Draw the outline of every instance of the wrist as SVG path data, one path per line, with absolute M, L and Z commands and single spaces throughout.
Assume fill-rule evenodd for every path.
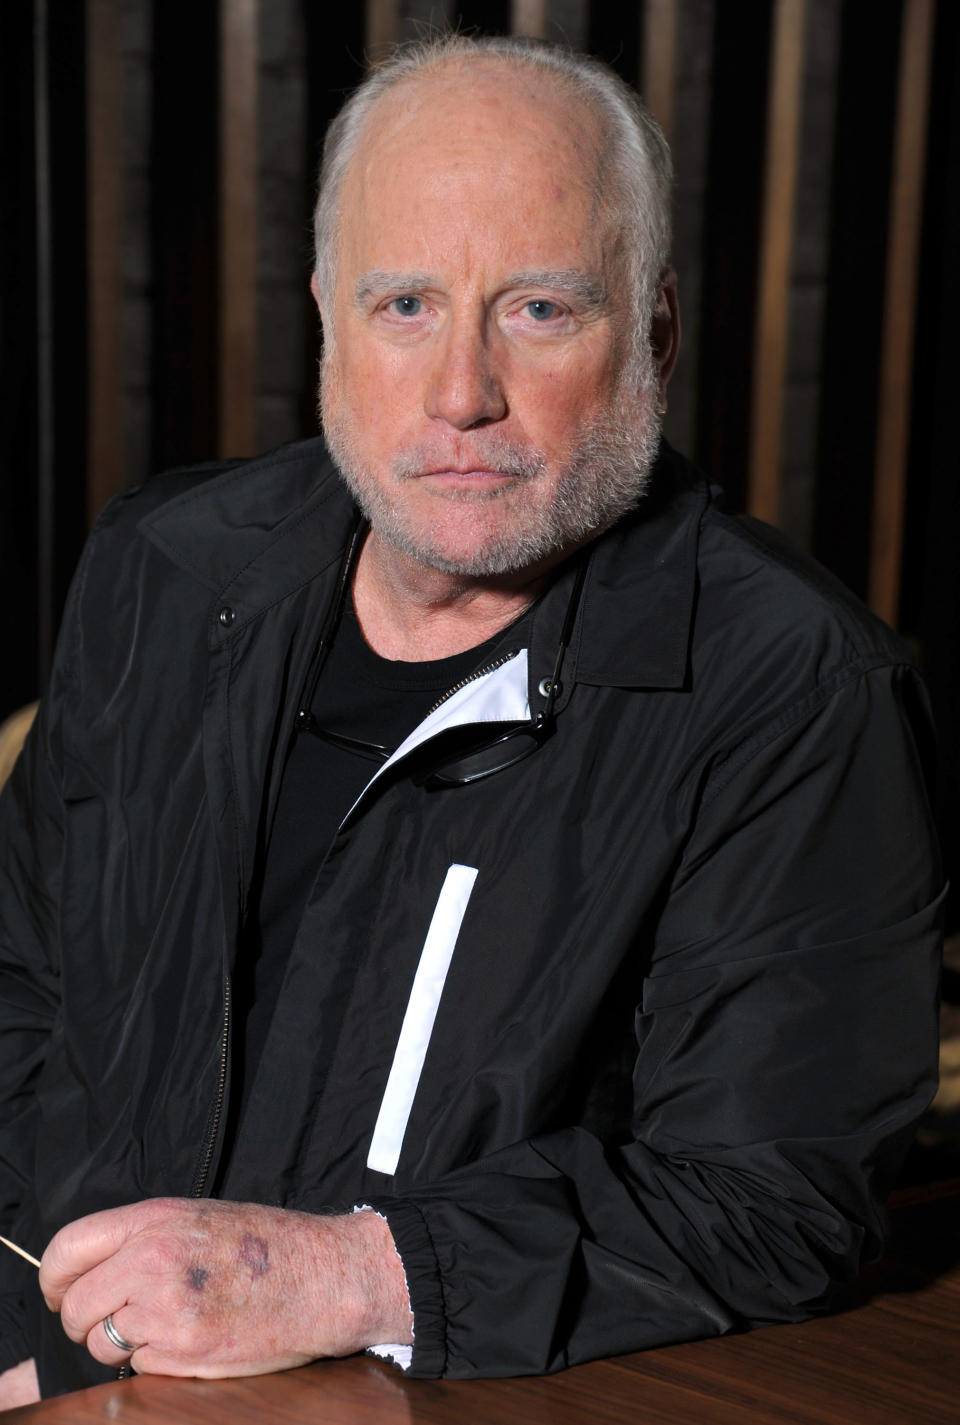
M 302 1321 L 311 1337 L 318 1327 L 318 1338 L 304 1343 L 312 1356 L 343 1356 L 383 1343 L 400 1345 L 412 1342 L 412 1318 L 404 1271 L 387 1221 L 371 1208 L 362 1208 L 349 1215 L 326 1217 L 298 1214 L 311 1242 L 301 1258 L 300 1280 L 307 1309 Z
M 352 1270 L 352 1307 L 357 1349 L 380 1344 L 411 1344 L 413 1339 L 413 1319 L 404 1268 L 387 1221 L 374 1209 L 365 1207 L 342 1219 Z

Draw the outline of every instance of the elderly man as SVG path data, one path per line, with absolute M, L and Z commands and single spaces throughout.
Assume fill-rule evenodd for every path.
M 209 1376 L 262 1372 L 372 1347 L 418 1376 L 547 1372 L 580 1360 L 820 1312 L 882 1238 L 882 1200 L 934 1080 L 938 873 L 921 773 L 928 753 L 923 694 L 901 645 L 828 578 L 762 527 L 723 514 L 697 471 L 657 441 L 678 335 L 676 295 L 667 263 L 668 160 L 659 132 L 625 87 L 601 66 L 545 47 L 458 38 L 397 55 L 350 100 L 329 135 L 318 207 L 316 293 L 324 324 L 323 427 L 336 472 L 316 440 L 246 463 L 174 473 L 115 501 L 101 517 L 76 577 L 50 693 L 3 806 L 2 959 L 3 1231 L 44 1256 L 38 1280 L 12 1258 L 3 1318 L 7 1391 L 64 1390 L 123 1369 Z

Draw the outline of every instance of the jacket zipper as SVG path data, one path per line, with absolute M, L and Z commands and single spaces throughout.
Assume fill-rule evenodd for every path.
M 231 1003 L 230 983 L 227 979 L 224 994 L 224 1012 L 217 1091 L 210 1129 L 203 1156 L 191 1193 L 193 1198 L 200 1198 L 203 1194 L 212 1161 L 225 1096 Z M 512 649 L 457 682 L 440 697 L 428 711 L 427 717 L 462 688 L 497 669 L 517 656 L 519 649 Z M 116 1379 L 121 1380 L 132 1375 L 131 1367 L 126 1364 L 119 1368 Z
M 191 1192 L 190 1197 L 202 1197 L 207 1186 L 207 1175 L 214 1157 L 214 1152 L 226 1090 L 226 1053 L 229 1043 L 229 983 L 229 978 L 224 985 L 224 1025 L 219 1042 L 219 1072 L 216 1078 L 216 1098 L 207 1141 L 207 1147 Z
M 223 1020 L 217 1090 L 210 1128 L 204 1154 L 191 1193 L 191 1197 L 198 1198 L 203 1196 L 216 1142 L 225 1094 L 227 1070 L 229 1035 L 231 1012 L 231 989 L 228 977 L 224 989 Z
M 203 1194 L 215 1147 L 225 1094 L 230 1020 L 230 983 L 227 979 L 224 994 L 224 1012 L 217 1091 L 210 1129 L 202 1161 L 191 1192 L 191 1197 L 200 1198 Z M 458 681 L 435 702 L 426 715 L 430 715 L 463 687 L 494 671 L 517 656 L 519 649 L 512 649 Z M 132 1370 L 128 1363 L 117 1371 L 117 1381 L 132 1376 Z
M 494 671 L 518 655 L 521 649 L 513 649 L 501 655 L 494 660 L 461 679 L 445 692 L 428 710 L 425 716 L 428 717 L 456 693 L 472 682 Z

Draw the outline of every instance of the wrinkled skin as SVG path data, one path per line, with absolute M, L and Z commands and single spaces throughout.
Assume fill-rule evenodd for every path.
M 675 282 L 666 274 L 652 320 L 647 363 L 632 360 L 635 319 L 619 223 L 597 206 L 602 129 L 589 109 L 544 77 L 488 61 L 448 66 L 387 93 L 369 124 L 343 184 L 334 292 L 314 292 L 324 318 L 323 425 L 330 451 L 372 523 L 353 586 L 356 611 L 367 640 L 383 657 L 416 661 L 443 657 L 489 638 L 531 602 L 547 571 L 635 503 L 644 487 L 679 335 Z
M 631 361 L 632 317 L 617 225 L 604 221 L 595 198 L 600 129 L 583 106 L 534 79 L 485 65 L 439 75 L 394 96 L 365 137 L 345 186 L 336 285 L 329 317 L 323 412 L 328 430 L 376 509 L 388 514 L 363 547 L 353 593 L 364 636 L 385 658 L 441 658 L 484 641 L 530 603 L 548 570 L 632 503 L 642 484 L 613 499 L 607 433 L 618 430 L 631 447 L 652 430 L 676 354 L 678 330 L 674 281 L 665 278 L 650 332 L 651 366 L 643 380 Z M 379 1343 L 409 1343 L 411 1319 L 403 1271 L 386 1223 L 373 1212 L 321 1218 L 257 1205 L 157 1199 L 90 1215 L 61 1229 L 43 1256 L 39 1284 L 69 1336 L 111 1367 L 130 1361 L 137 1372 L 214 1378 L 268 1372 Z M 102 1324 L 108 1313 L 133 1355 L 110 1343 Z M 16 1387 L 31 1383 L 26 1361 Z
M 410 1316 L 402 1270 L 386 1223 L 370 1210 L 342 1217 L 321 1217 L 259 1205 L 175 1199 L 154 1199 L 77 1219 L 54 1236 L 41 1260 L 40 1284 L 49 1308 L 60 1313 L 65 1333 L 106 1365 L 120 1365 L 129 1360 L 136 1372 L 212 1378 L 263 1373 L 289 1368 L 323 1356 L 343 1356 L 377 1341 L 409 1342 Z M 121 1337 L 137 1345 L 131 1357 L 107 1339 L 102 1321 L 109 1312 Z

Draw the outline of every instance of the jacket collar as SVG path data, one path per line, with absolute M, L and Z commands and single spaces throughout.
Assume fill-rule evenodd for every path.
M 561 678 L 566 687 L 557 706 L 565 702 L 573 681 L 599 686 L 681 688 L 686 681 L 697 584 L 697 560 L 700 523 L 711 496 L 706 481 L 695 468 L 664 443 L 653 476 L 651 494 L 632 512 L 569 563 L 543 598 L 534 626 L 531 662 L 531 684 L 550 672 L 578 557 L 589 560 L 580 608 Z
M 588 557 L 589 566 L 562 677 L 568 688 L 574 681 L 601 686 L 681 688 L 686 678 L 695 595 L 699 525 L 710 496 L 705 480 L 687 461 L 664 443 L 652 480 L 653 491 L 640 506 L 565 566 L 541 600 L 534 620 L 530 664 L 531 688 L 551 673 L 578 557 Z M 353 504 L 319 438 L 237 465 L 173 498 L 140 520 L 139 530 L 172 561 L 211 590 L 214 609 L 229 603 L 236 632 L 263 610 L 341 560 L 353 519 Z
M 214 596 L 212 608 L 230 605 L 235 632 L 268 607 L 339 562 L 350 534 L 354 506 L 319 438 L 296 443 L 281 450 L 219 471 L 214 479 L 202 479 L 210 467 L 184 472 L 181 478 L 194 476 L 190 487 L 141 519 L 138 527 L 142 534 L 180 568 L 206 586 Z

